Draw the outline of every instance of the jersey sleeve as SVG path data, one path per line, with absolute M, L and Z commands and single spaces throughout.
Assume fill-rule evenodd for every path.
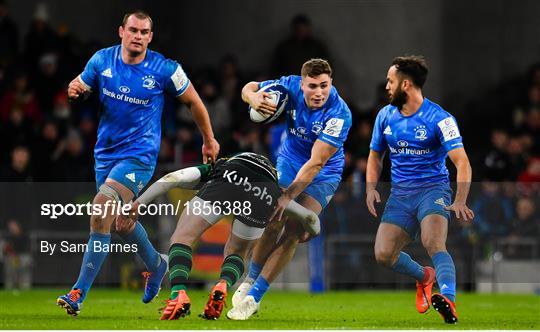
M 296 80 L 294 75 L 290 76 L 283 76 L 279 79 L 273 80 L 269 80 L 263 81 L 259 83 L 259 89 L 271 84 L 275 84 L 275 83 L 283 85 L 287 90 L 291 91 L 292 86 Z
M 384 124 L 385 112 L 383 108 L 377 115 L 373 129 L 371 142 L 370 143 L 370 149 L 377 152 L 381 152 L 385 151 L 387 147 L 387 143 L 384 134 L 384 127 L 383 129 Z
M 80 79 L 85 86 L 91 90 L 95 90 L 97 88 L 98 84 L 99 75 L 100 71 L 99 70 L 103 61 L 102 56 L 100 50 L 93 55 L 87 63 L 84 70 L 80 75 Z
M 337 148 L 342 147 L 346 139 L 352 124 L 352 117 L 350 111 L 346 105 L 340 105 L 340 111 L 333 114 L 325 121 L 324 126 L 322 130 L 318 136 L 318 140 L 320 140 Z
M 459 130 L 457 123 L 454 117 L 448 114 L 445 118 L 437 120 L 436 129 L 437 135 L 441 144 L 447 152 L 457 148 L 463 147 L 462 137 Z
M 165 67 L 165 78 L 164 91 L 176 97 L 181 96 L 187 89 L 189 87 L 190 81 L 186 74 L 181 65 L 176 62 L 171 60 L 167 60 Z

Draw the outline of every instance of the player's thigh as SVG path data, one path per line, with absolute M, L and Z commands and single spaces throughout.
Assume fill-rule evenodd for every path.
M 418 199 L 417 220 L 422 221 L 429 215 L 439 215 L 448 220 L 450 220 L 450 211 L 446 210 L 445 207 L 451 205 L 451 188 L 447 185 L 442 185 L 427 189 L 423 191 Z
M 448 222 L 450 219 L 450 211 L 445 210 L 445 206 L 451 205 L 451 189 L 446 185 L 443 185 L 427 189 L 422 193 L 419 204 L 417 217 L 420 221 L 421 231 L 421 240 L 423 245 L 428 252 L 443 250 L 445 250 L 445 245 L 448 229 Z
M 386 224 L 391 224 L 400 228 L 408 234 L 410 238 L 414 240 L 418 235 L 420 228 L 419 222 L 416 217 L 417 201 L 411 195 L 397 195 L 392 193 L 387 200 L 383 214 L 381 218 L 381 225 Z
M 421 240 L 422 244 L 427 251 L 430 256 L 431 256 L 437 252 L 446 250 L 446 242 L 448 231 L 448 219 L 440 214 L 428 214 L 421 222 Z
M 179 219 L 175 230 L 170 239 L 171 243 L 181 243 L 190 246 L 209 228 L 223 218 L 223 215 L 213 214 L 211 210 L 206 211 L 202 207 L 206 205 L 210 206 L 209 203 L 196 196 L 189 202 L 188 206 L 183 211 Z

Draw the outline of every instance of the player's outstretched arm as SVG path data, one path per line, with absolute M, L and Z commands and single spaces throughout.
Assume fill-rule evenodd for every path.
M 203 175 L 204 169 L 200 167 L 189 167 L 187 168 L 181 169 L 167 174 L 152 184 L 136 201 L 140 204 L 147 204 L 153 201 L 157 197 L 165 193 L 171 189 L 177 187 L 184 189 L 194 189 L 199 184 L 200 180 Z
M 456 179 L 457 183 L 456 197 L 452 205 L 444 208 L 455 212 L 457 219 L 468 221 L 472 220 L 474 217 L 474 213 L 471 209 L 467 207 L 466 203 L 470 187 L 472 176 L 472 169 L 467 155 L 464 148 L 458 148 L 451 151 L 447 154 L 456 167 L 457 171 Z
M 258 92 L 259 88 L 259 82 L 252 81 L 246 84 L 243 88 L 241 94 L 242 100 L 251 106 L 255 110 L 264 115 L 271 115 L 275 113 L 276 109 L 275 105 L 268 101 L 270 97 L 269 93 L 262 91 Z
M 270 220 L 280 220 L 284 210 L 288 205 L 290 201 L 294 200 L 298 195 L 304 191 L 306 187 L 310 184 L 327 162 L 334 154 L 339 149 L 318 139 L 315 142 L 312 149 L 310 158 L 300 169 L 297 174 L 295 179 L 283 193 L 278 200 L 278 203 Z
M 310 210 L 305 208 L 298 203 L 294 201 L 290 201 L 288 205 L 284 211 L 284 214 L 292 219 L 300 222 L 303 226 L 306 231 L 312 236 L 317 236 L 320 232 L 320 220 L 316 213 Z
M 138 216 L 140 204 L 146 205 L 153 201 L 157 197 L 175 187 L 178 187 L 184 189 L 194 189 L 199 183 L 201 179 L 207 177 L 211 169 L 211 165 L 200 165 L 200 166 L 181 169 L 167 174 L 155 182 L 139 197 L 132 203 L 129 211 L 124 215 L 119 215 L 116 221 L 116 230 L 127 230 L 131 229 Z
M 203 138 L 203 144 L 202 149 L 203 161 L 205 164 L 211 161 L 216 161 L 220 150 L 220 146 L 214 136 L 209 115 L 207 109 L 192 84 L 191 83 L 184 93 L 178 97 L 180 101 L 188 106 L 192 114 L 192 116 L 199 129 Z
M 380 194 L 376 189 L 380 175 L 382 170 L 384 154 L 373 150 L 370 150 L 367 163 L 366 176 L 366 204 L 370 213 L 375 217 L 378 217 L 377 212 L 375 207 L 375 203 L 380 203 L 381 201 Z

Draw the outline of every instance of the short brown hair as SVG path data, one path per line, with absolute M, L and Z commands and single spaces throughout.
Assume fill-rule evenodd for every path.
M 153 27 L 153 21 L 149 14 L 146 12 L 142 10 L 135 10 L 125 14 L 123 18 L 122 25 L 124 27 L 129 17 L 133 15 L 137 18 L 142 20 L 144 19 L 148 19 L 150 23 L 150 29 L 154 28 Z
M 396 67 L 397 71 L 402 75 L 406 76 L 412 80 L 413 84 L 420 88 L 422 88 L 427 78 L 428 71 L 428 67 L 425 58 L 422 56 L 411 55 L 409 56 L 404 56 L 393 58 L 392 65 Z
M 301 72 L 301 76 L 304 77 L 308 76 L 310 77 L 314 77 L 318 76 L 322 74 L 328 74 L 331 78 L 332 74 L 332 70 L 328 61 L 320 58 L 314 58 L 316 59 L 311 59 L 305 62 L 302 67 Z

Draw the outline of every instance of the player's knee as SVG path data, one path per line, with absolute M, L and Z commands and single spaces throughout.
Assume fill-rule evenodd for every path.
M 442 251 L 446 251 L 446 247 L 444 242 L 439 240 L 435 238 L 422 238 L 422 244 L 425 249 L 430 257 L 432 256 L 436 253 Z
M 92 215 L 90 219 L 90 227 L 93 232 L 104 233 L 109 233 L 111 229 L 111 223 L 107 219 L 109 218 L 105 218 L 101 215 Z
M 385 248 L 380 248 L 376 247 L 375 250 L 375 258 L 378 264 L 383 266 L 390 267 L 394 264 L 397 257 L 397 255 L 391 250 L 389 250 Z

